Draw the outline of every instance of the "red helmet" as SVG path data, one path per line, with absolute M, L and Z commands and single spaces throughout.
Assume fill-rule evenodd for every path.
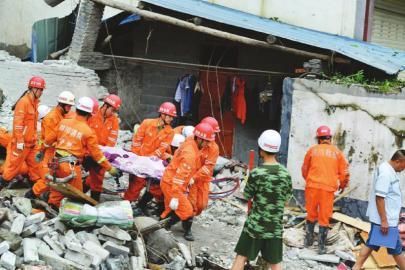
M 28 86 L 28 88 L 33 88 L 44 89 L 45 87 L 45 80 L 41 77 L 37 76 L 33 76 L 29 81 Z
M 316 132 L 316 137 L 328 137 L 332 136 L 330 128 L 327 126 L 322 126 L 318 127 L 318 128 Z
M 201 123 L 206 123 L 210 125 L 213 129 L 215 133 L 219 133 L 220 132 L 220 128 L 218 122 L 214 117 L 208 117 L 210 116 L 203 118 L 201 121 Z
M 214 141 L 215 139 L 215 134 L 213 129 L 212 126 L 206 123 L 200 123 L 195 127 L 194 132 L 193 132 L 195 136 L 204 140 L 210 141 Z
M 169 102 L 163 102 L 159 108 L 158 112 L 164 114 L 174 117 L 176 117 L 177 116 L 176 109 L 175 105 L 173 103 Z
M 97 99 L 93 97 L 90 98 L 92 99 L 94 104 L 93 107 L 92 115 L 98 114 L 97 113 L 99 109 L 99 103 Z
M 104 98 L 104 103 L 106 103 L 116 109 L 119 109 L 121 105 L 122 101 L 121 101 L 120 97 L 114 94 L 110 94 Z

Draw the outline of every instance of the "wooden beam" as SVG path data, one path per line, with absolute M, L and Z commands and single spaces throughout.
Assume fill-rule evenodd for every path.
M 48 182 L 48 186 L 58 191 L 64 195 L 66 197 L 77 200 L 82 201 L 91 205 L 97 205 L 98 203 L 97 201 L 85 194 L 83 192 L 69 184 L 56 183 L 52 182 Z
M 368 233 L 369 232 L 371 228 L 371 224 L 367 222 L 357 219 L 351 217 L 338 212 L 334 212 L 336 213 L 333 213 L 332 218 L 336 220 L 344 223 L 351 226 L 366 232 Z
M 328 55 L 301 50 L 280 45 L 270 44 L 266 42 L 242 36 L 219 30 L 199 25 L 172 17 L 149 11 L 140 9 L 135 6 L 113 0 L 92 0 L 93 2 L 121 10 L 137 14 L 148 19 L 173 25 L 217 37 L 226 39 L 247 45 L 271 49 L 293 54 L 299 56 L 309 58 L 315 58 L 327 61 L 332 61 L 339 63 L 349 64 L 351 61 L 347 59 L 339 57 L 332 57 Z
M 382 247 L 378 250 L 378 252 L 373 251 L 372 254 L 371 254 L 377 264 L 379 268 L 391 267 L 395 267 L 397 265 L 394 259 L 391 255 L 388 254 L 387 249 L 388 248 Z M 368 233 L 367 233 L 363 231 L 363 232 L 360 233 L 360 236 L 364 242 L 366 242 L 368 238 Z

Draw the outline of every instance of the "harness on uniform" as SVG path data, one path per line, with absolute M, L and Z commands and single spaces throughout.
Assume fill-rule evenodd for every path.
M 51 170 L 53 175 L 47 174 L 46 177 L 47 179 L 55 183 L 66 183 L 70 181 L 76 177 L 75 168 L 75 167 L 78 163 L 79 160 L 74 156 L 69 154 L 70 155 L 65 155 L 69 153 L 59 151 L 61 152 L 57 152 L 50 162 L 49 161 L 48 166 Z M 60 177 L 60 178 L 56 177 L 56 172 L 59 167 L 60 163 L 69 163 L 69 165 L 71 172 L 68 176 L 64 177 Z

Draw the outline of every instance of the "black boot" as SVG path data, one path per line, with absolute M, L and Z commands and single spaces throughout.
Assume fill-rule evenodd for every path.
M 325 254 L 326 252 L 326 240 L 329 228 L 327 227 L 320 226 L 319 228 L 318 243 L 319 247 L 318 252 L 318 254 Z
M 32 189 L 28 190 L 25 194 L 24 197 L 30 199 L 35 199 L 37 198 Z
M 150 192 L 146 191 L 138 202 L 137 206 L 142 210 L 143 213 L 144 211 L 144 214 L 147 207 L 147 205 L 153 198 L 152 194 Z
M 314 237 L 314 232 L 315 222 L 311 222 L 307 220 L 306 223 L 306 233 L 304 242 L 304 246 L 307 247 L 311 246 L 313 245 Z
M 168 229 L 168 230 L 174 225 L 181 220 L 180 219 L 177 215 L 176 215 L 174 211 L 171 211 L 169 215 L 170 219 L 166 225 L 166 229 Z
M 91 198 L 92 198 L 98 202 L 100 201 L 100 198 L 101 192 L 91 190 L 90 194 Z
M 190 218 L 182 222 L 182 224 L 185 231 L 184 236 L 184 238 L 188 241 L 194 241 L 194 236 L 192 235 L 191 226 L 192 228 L 193 218 Z

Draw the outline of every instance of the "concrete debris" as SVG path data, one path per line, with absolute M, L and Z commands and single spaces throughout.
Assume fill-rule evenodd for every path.
M 6 241 L 4 241 L 0 243 L 0 255 L 6 252 L 10 249 L 9 243 Z
M 13 204 L 18 210 L 20 212 L 26 217 L 30 215 L 32 211 L 32 206 L 30 200 L 26 198 L 20 197 L 14 197 L 13 202 Z
M 316 251 L 307 249 L 305 249 L 299 253 L 298 256 L 300 259 L 317 261 L 322 262 L 338 264 L 340 262 L 340 258 L 339 257 L 334 255 L 328 254 L 319 255 Z
M 15 269 L 16 261 L 16 255 L 9 251 L 8 251 L 3 254 L 2 255 L 0 261 L 0 265 L 6 269 L 10 270 L 14 270 Z
M 104 235 L 112 237 L 122 241 L 129 241 L 131 240 L 131 236 L 125 231 L 121 229 L 117 226 L 104 226 L 100 228 L 99 233 Z
M 102 247 L 111 253 L 111 254 L 116 255 L 128 255 L 130 250 L 129 249 L 128 247 L 118 245 L 112 242 L 108 241 L 104 243 Z

